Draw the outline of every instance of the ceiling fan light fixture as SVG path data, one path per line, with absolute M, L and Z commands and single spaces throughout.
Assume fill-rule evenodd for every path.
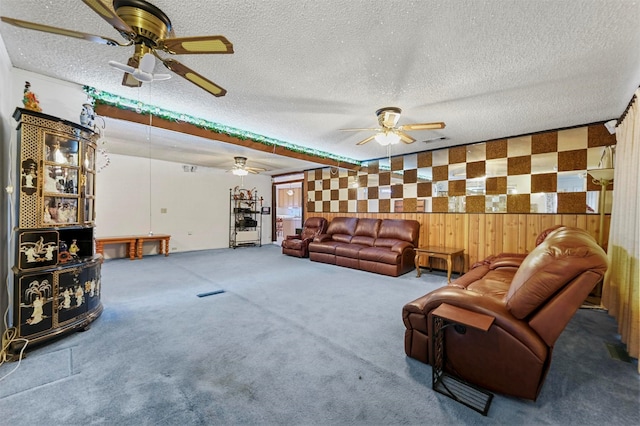
M 401 137 L 397 134 L 394 132 L 380 132 L 375 136 L 375 140 L 381 145 L 384 146 L 398 144 L 400 141 Z
M 249 172 L 248 171 L 244 169 L 237 168 L 232 170 L 232 173 L 237 176 L 244 176 L 248 175 Z

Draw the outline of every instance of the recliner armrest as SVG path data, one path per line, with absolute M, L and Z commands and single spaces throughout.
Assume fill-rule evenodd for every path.
M 286 236 L 286 239 L 289 240 L 297 239 L 301 239 L 301 236 L 299 235 L 290 235 Z
M 489 264 L 489 268 L 493 270 L 498 268 L 505 267 L 516 267 L 516 268 L 520 267 L 522 263 L 526 256 L 526 255 L 511 255 L 503 257 L 499 257 L 494 260 Z

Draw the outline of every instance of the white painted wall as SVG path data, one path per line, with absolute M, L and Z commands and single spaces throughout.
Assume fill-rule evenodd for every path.
M 102 236 L 155 233 L 154 234 L 171 234 L 171 251 L 188 251 L 228 247 L 229 241 L 230 209 L 229 190 L 242 182 L 240 178 L 222 170 L 199 167 L 195 173 L 185 172 L 181 164 L 149 159 L 110 154 L 110 164 L 98 174 L 96 186 L 96 236 Z M 262 175 L 249 175 L 244 178 L 244 188 L 256 188 L 259 196 L 264 198 L 264 206 L 271 206 L 271 177 Z M 271 243 L 271 216 L 263 216 L 262 243 Z M 106 246 L 105 257 L 124 256 L 124 247 Z M 145 253 L 157 253 L 157 247 L 150 243 L 145 248 Z
M 12 286 L 12 276 L 9 272 L 13 261 L 13 247 L 11 214 L 13 195 L 9 195 L 4 188 L 14 184 L 15 140 L 14 130 L 16 122 L 10 117 L 15 107 L 12 89 L 11 70 L 11 64 L 3 41 L 0 36 L 0 186 L 1 190 L 0 205 L 0 246 L 0 277 L 3 283 L 0 287 L 0 311 L 4 317 L 6 313 L 6 323 L 12 326 L 12 310 L 6 310 L 13 295 Z M 5 332 L 5 323 L 4 318 L 0 322 L 0 335 Z

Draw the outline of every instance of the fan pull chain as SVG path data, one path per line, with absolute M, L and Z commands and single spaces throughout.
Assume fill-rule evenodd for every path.
M 149 165 L 149 232 L 149 236 L 153 236 L 153 225 L 152 227 L 153 218 L 152 209 L 153 211 L 152 200 L 152 169 L 151 148 L 151 144 L 150 135 L 152 126 L 153 116 L 152 111 L 150 110 L 148 111 L 149 117 L 149 124 L 147 130 L 148 153 Z M 151 105 L 151 95 L 150 93 L 151 89 L 150 85 L 146 85 L 149 86 L 148 95 L 148 105 Z

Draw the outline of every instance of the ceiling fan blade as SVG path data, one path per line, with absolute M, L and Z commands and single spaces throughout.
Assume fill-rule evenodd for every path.
M 172 38 L 161 40 L 159 48 L 171 54 L 229 54 L 234 53 L 233 46 L 224 36 L 195 36 L 193 37 Z
M 376 135 L 373 135 L 357 143 L 356 145 L 362 145 L 369 142 L 374 139 Z
M 409 144 L 415 142 L 415 139 L 407 134 L 403 132 L 398 130 L 399 131 L 395 131 L 395 132 L 401 139 L 403 143 Z
M 106 4 L 100 0 L 81 0 L 89 7 L 117 30 L 122 36 L 128 40 L 132 40 L 135 38 L 136 32 L 124 21 Z
M 344 131 L 375 131 L 379 132 L 383 130 L 379 128 L 348 128 L 346 129 L 339 129 L 337 130 Z
M 403 131 L 420 130 L 428 130 L 441 129 L 445 128 L 445 122 L 434 122 L 432 123 L 425 123 L 407 124 L 399 127 L 398 129 Z
M 122 82 L 122 86 L 133 87 L 140 87 L 143 83 L 133 77 L 131 73 L 125 71 Z M 130 57 L 127 63 L 127 65 L 135 70 L 139 66 L 139 62 L 135 55 Z
M 55 34 L 81 39 L 101 44 L 113 46 L 128 46 L 132 44 L 131 42 L 123 44 L 111 39 L 104 37 L 86 33 L 40 24 L 15 19 L 2 16 L 0 19 L 4 22 L 22 28 Z
M 170 70 L 183 77 L 198 86 L 215 96 L 220 97 L 226 95 L 226 90 L 207 79 L 184 65 L 179 62 L 172 59 L 160 59 L 164 65 Z

